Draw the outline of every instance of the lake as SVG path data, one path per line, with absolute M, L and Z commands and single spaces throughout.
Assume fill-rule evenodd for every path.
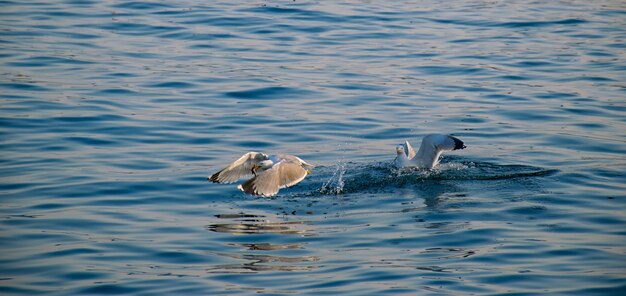
M 0 13 L 0 292 L 4 295 L 83 295 L 106 294 L 163 295 L 626 295 L 626 5 L 620 1 L 188 1 L 2 0 Z M 234 184 L 212 184 L 206 178 L 248 151 L 295 154 L 316 166 L 305 180 L 271 198 L 244 195 Z M 392 167 L 396 145 L 408 140 L 415 146 L 429 133 L 449 133 L 464 141 L 468 148 L 445 153 L 438 168 L 397 173 Z

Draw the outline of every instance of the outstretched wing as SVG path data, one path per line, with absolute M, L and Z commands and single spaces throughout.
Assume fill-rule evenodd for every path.
M 416 154 L 415 150 L 414 150 L 409 142 L 405 140 L 405 143 L 403 144 L 405 153 L 408 159 L 410 159 L 414 158 Z
M 438 134 L 428 135 L 425 139 L 428 138 L 438 150 L 447 150 L 449 151 L 462 149 L 466 148 L 463 141 L 457 138 L 450 135 Z
M 308 173 L 307 171 L 300 162 L 286 161 L 278 163 L 277 168 L 279 171 L 280 188 L 290 187 L 300 182 L 306 177 Z
M 438 164 L 440 155 L 444 151 L 448 151 L 462 149 L 466 148 L 463 142 L 457 138 L 446 134 L 430 134 L 423 138 L 422 143 L 416 157 L 412 161 L 413 165 L 419 167 L 431 169 Z
M 241 177 L 252 174 L 252 167 L 260 162 L 267 159 L 267 155 L 257 152 L 248 152 L 242 156 L 237 160 L 221 170 L 214 174 L 209 177 L 208 180 L 215 183 L 231 183 L 236 181 L 240 179 Z
M 259 195 L 268 197 L 276 195 L 278 193 L 279 189 L 292 186 L 303 180 L 306 176 L 307 172 L 298 161 L 282 160 L 269 169 L 261 173 L 249 180 L 238 186 L 238 188 L 248 194 Z

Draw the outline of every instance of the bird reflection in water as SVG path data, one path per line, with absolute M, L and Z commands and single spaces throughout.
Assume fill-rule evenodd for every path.
M 211 252 L 222 257 L 247 261 L 242 263 L 216 265 L 206 270 L 211 273 L 240 273 L 270 271 L 309 271 L 319 267 L 309 264 L 320 260 L 315 256 L 282 256 L 266 254 L 267 252 L 288 253 L 298 252 L 298 250 L 304 250 L 305 243 L 276 244 L 267 242 L 249 242 L 241 243 L 227 243 L 228 246 L 236 248 L 236 252 Z M 218 223 L 207 225 L 206 229 L 213 232 L 228 233 L 235 235 L 253 235 L 249 238 L 255 238 L 254 234 L 277 234 L 298 235 L 302 237 L 312 236 L 316 234 L 310 229 L 307 221 L 288 221 L 272 222 L 263 215 L 237 214 L 222 214 L 215 217 L 230 220 L 234 223 Z M 253 252 L 264 252 L 264 254 L 257 254 Z M 269 239 L 266 235 L 263 239 Z
M 315 234 L 308 228 L 308 221 L 289 221 L 271 222 L 262 215 L 240 214 L 221 214 L 216 216 L 217 218 L 224 219 L 231 219 L 234 223 L 217 223 L 206 226 L 206 229 L 216 232 L 238 234 L 262 234 L 266 233 L 287 234 L 296 234 L 306 236 L 311 236 Z

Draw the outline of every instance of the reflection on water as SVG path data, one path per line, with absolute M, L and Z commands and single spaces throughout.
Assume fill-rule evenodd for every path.
M 310 236 L 315 234 L 309 229 L 308 221 L 293 221 L 271 222 L 263 216 L 244 214 L 221 214 L 216 216 L 217 218 L 226 219 L 231 219 L 234 223 L 218 223 L 207 225 L 206 227 L 209 231 L 237 234 L 264 234 L 268 233 L 283 234 L 297 234 L 305 236 Z
M 264 215 L 240 214 L 219 214 L 214 216 L 220 219 L 229 219 L 234 223 L 218 223 L 209 225 L 205 228 L 210 231 L 238 235 L 253 235 L 244 243 L 227 243 L 226 245 L 233 249 L 234 253 L 220 252 L 212 252 L 213 255 L 246 261 L 242 263 L 217 265 L 207 269 L 211 273 L 234 273 L 250 271 L 258 272 L 263 271 L 307 271 L 316 268 L 316 266 L 304 265 L 299 264 L 305 262 L 314 262 L 320 259 L 316 256 L 293 256 L 271 255 L 266 253 L 294 250 L 304 250 L 305 243 L 279 244 L 264 242 L 249 242 L 259 235 L 267 234 L 278 235 L 300 235 L 304 237 L 315 235 L 307 221 L 293 221 L 271 222 Z M 241 253 L 240 247 L 244 247 L 248 251 L 256 252 L 260 251 L 264 254 L 251 254 Z
M 248 224 L 214 224 L 207 226 L 207 230 L 218 232 L 225 232 L 235 234 L 260 234 L 267 233 L 290 234 L 312 235 L 307 229 L 298 229 L 293 225 L 301 225 L 306 222 L 266 222 L 268 223 Z
M 227 253 L 215 252 L 214 255 L 247 261 L 239 264 L 216 265 L 206 270 L 211 273 L 231 273 L 251 271 L 257 272 L 266 271 L 309 271 L 318 268 L 318 266 L 306 265 L 297 265 L 302 263 L 319 261 L 319 258 L 315 256 L 305 256 L 293 257 L 266 255 L 246 254 L 236 253 Z
M 239 245 L 246 247 L 249 250 L 262 250 L 266 251 L 273 250 L 297 249 L 302 249 L 304 245 L 303 243 L 295 244 L 282 244 L 260 243 L 243 243 Z

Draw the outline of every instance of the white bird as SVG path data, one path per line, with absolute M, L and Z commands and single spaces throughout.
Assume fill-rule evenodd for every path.
M 424 137 L 417 154 L 413 149 L 409 142 L 407 141 L 403 144 L 396 146 L 397 155 L 394 161 L 396 168 L 413 167 L 431 169 L 435 167 L 439 162 L 439 158 L 443 151 L 449 151 L 467 148 L 465 147 L 464 142 L 453 136 L 442 134 L 431 134 Z
M 309 174 L 314 166 L 308 163 L 296 156 L 290 155 L 269 155 L 257 152 L 248 152 L 237 160 L 216 173 L 207 178 L 208 180 L 215 183 L 232 183 L 247 175 L 253 175 L 254 177 L 239 185 L 238 189 L 249 194 L 270 197 L 276 195 L 280 189 L 292 186 L 300 182 Z

